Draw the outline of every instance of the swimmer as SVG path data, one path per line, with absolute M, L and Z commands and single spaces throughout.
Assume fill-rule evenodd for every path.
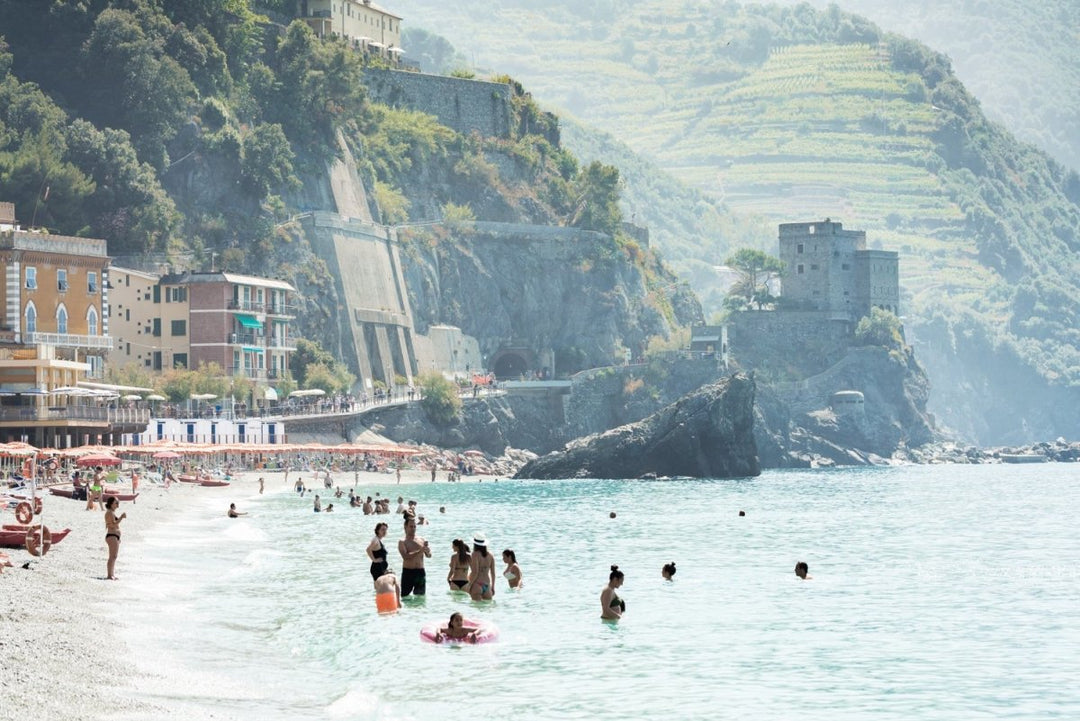
M 601 618 L 607 620 L 619 620 L 625 611 L 625 602 L 619 598 L 615 590 L 622 586 L 624 578 L 624 573 L 620 571 L 617 565 L 612 565 L 608 583 L 602 591 L 601 598 L 602 613 Z
M 248 514 L 245 512 L 239 512 L 236 508 L 235 502 L 230 504 L 227 514 L 229 518 L 234 518 Z
M 470 569 L 470 555 L 467 546 L 462 539 L 453 539 L 452 544 L 454 552 L 450 560 L 447 580 L 450 590 L 464 591 L 468 585 Z
M 441 514 L 445 514 L 446 510 L 445 511 L 445 506 L 440 506 L 439 511 Z
M 664 579 L 669 581 L 672 580 L 676 572 L 676 566 L 675 562 L 671 562 L 662 566 L 662 575 Z
M 371 496 L 367 496 L 365 501 L 362 507 L 364 515 L 371 515 L 375 513 L 375 510 L 373 505 Z
M 744 510 L 740 510 L 738 514 L 741 517 L 745 517 L 746 515 L 746 514 Z
M 419 515 L 417 519 L 417 525 L 430 525 L 423 515 Z
M 330 503 L 324 511 L 328 513 L 333 512 L 334 508 L 334 504 Z
M 321 500 L 318 494 L 315 495 L 313 508 L 314 512 L 318 513 L 322 512 Z
M 432 553 L 428 541 L 416 535 L 416 519 L 406 516 L 404 523 L 405 537 L 399 541 L 398 549 L 403 560 L 402 587 L 402 595 L 409 595 L 424 596 L 426 591 L 426 571 L 424 567 L 424 559 L 431 557 Z
M 374 581 L 376 581 L 386 573 L 389 568 L 387 558 L 388 553 L 382 541 L 388 530 L 388 525 L 385 523 L 379 523 L 375 526 L 374 533 L 374 537 L 369 543 L 366 549 L 366 553 L 371 561 L 370 572 Z
M 392 613 L 401 607 L 401 592 L 399 583 L 393 569 L 387 568 L 383 574 L 374 580 L 374 588 L 376 596 L 376 605 L 379 613 Z
M 485 600 L 491 600 L 495 592 L 495 567 L 494 558 L 488 551 L 486 537 L 482 534 L 475 534 L 473 541 L 473 553 L 470 560 L 469 593 L 474 601 Z
M 400 495 L 397 500 L 398 504 L 396 511 L 395 509 L 395 514 L 404 514 L 406 510 L 406 507 L 404 503 L 404 498 Z
M 616 512 L 613 511 L 609 513 L 609 518 L 614 519 L 618 516 L 617 515 Z
M 465 640 L 471 643 L 476 643 L 478 628 L 465 626 L 463 617 L 460 612 L 454 612 L 450 617 L 448 626 L 437 631 L 434 639 L 436 643 L 441 643 L 444 639 L 459 640 Z
M 511 549 L 505 549 L 502 553 L 502 560 L 507 564 L 503 574 L 507 580 L 510 588 L 520 588 L 522 581 L 522 572 L 516 561 L 516 553 Z
M 795 575 L 802 580 L 812 580 L 812 576 L 808 576 L 808 563 L 800 561 L 796 563 L 795 570 Z

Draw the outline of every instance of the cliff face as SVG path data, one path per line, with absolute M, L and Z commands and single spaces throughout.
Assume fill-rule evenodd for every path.
M 562 449 L 530 462 L 517 473 L 517 478 L 635 478 L 647 475 L 719 478 L 759 475 L 760 471 L 753 433 L 754 381 L 746 375 L 736 375 L 704 387 L 641 421 L 574 441 Z
M 401 257 L 416 329 L 423 334 L 432 323 L 448 323 L 476 338 L 486 358 L 507 345 L 522 346 L 534 353 L 538 368 L 554 362 L 554 373 L 564 374 L 621 360 L 625 349 L 640 355 L 652 335 L 668 337 L 675 323 L 701 322 L 701 308 L 690 293 L 675 291 L 667 310 L 650 292 L 645 274 L 651 269 L 635 263 L 636 245 L 621 245 L 602 233 L 564 228 L 492 223 L 466 223 L 451 227 L 442 226 L 422 234 L 412 233 Z M 653 269 L 664 280 L 671 280 L 664 270 Z

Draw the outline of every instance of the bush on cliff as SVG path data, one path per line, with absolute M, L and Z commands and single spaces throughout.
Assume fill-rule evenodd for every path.
M 438 373 L 427 373 L 419 377 L 419 381 L 422 392 L 421 406 L 430 421 L 438 425 L 447 425 L 459 415 L 462 404 L 454 384 Z
M 896 315 L 889 311 L 874 307 L 869 316 L 864 316 L 857 325 L 855 331 L 855 344 L 863 346 L 877 345 L 890 349 L 903 349 L 904 342 L 900 320 Z

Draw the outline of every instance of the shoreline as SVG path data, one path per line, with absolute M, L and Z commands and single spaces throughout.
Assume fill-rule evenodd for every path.
M 200 704 L 197 689 L 182 690 L 173 676 L 166 677 L 123 639 L 130 629 L 124 610 L 140 600 L 162 572 L 164 557 L 158 565 L 146 546 L 146 537 L 165 524 L 175 523 L 194 512 L 209 523 L 233 501 L 243 512 L 251 499 L 258 497 L 258 477 L 265 477 L 265 495 L 290 493 L 298 473 L 292 471 L 286 485 L 281 471 L 242 471 L 223 489 L 172 483 L 170 490 L 144 481 L 137 501 L 120 505 L 129 514 L 122 526 L 123 539 L 117 563 L 118 582 L 104 580 L 107 552 L 103 514 L 100 510 L 87 511 L 83 502 L 45 494 L 43 515 L 34 519 L 54 530 L 70 527 L 71 533 L 44 557 L 34 558 L 24 549 L 4 549 L 14 565 L 0 573 L 0 679 L 0 693 L 6 717 L 29 719 L 56 717 L 77 721 L 116 718 L 206 717 L 227 718 L 230 714 L 216 706 Z M 394 474 L 361 471 L 356 488 L 397 485 Z M 431 483 L 428 470 L 403 470 L 400 487 Z M 334 482 L 346 493 L 353 487 L 353 473 L 333 473 Z M 299 472 L 308 488 L 304 500 L 325 489 L 312 483 L 312 471 Z M 13 512 L 5 511 L 3 523 L 15 523 Z M 465 477 L 460 483 L 483 482 L 483 478 Z M 151 562 L 132 566 L 135 556 Z M 330 497 L 330 502 L 348 502 Z

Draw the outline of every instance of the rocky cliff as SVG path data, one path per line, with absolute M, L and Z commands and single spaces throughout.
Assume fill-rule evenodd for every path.
M 517 478 L 635 478 L 645 476 L 682 476 L 720 478 L 758 475 L 760 471 L 753 432 L 754 381 L 748 376 L 740 374 L 726 378 L 700 389 L 641 421 L 571 442 L 561 451 L 554 452 L 530 462 L 517 473 Z

